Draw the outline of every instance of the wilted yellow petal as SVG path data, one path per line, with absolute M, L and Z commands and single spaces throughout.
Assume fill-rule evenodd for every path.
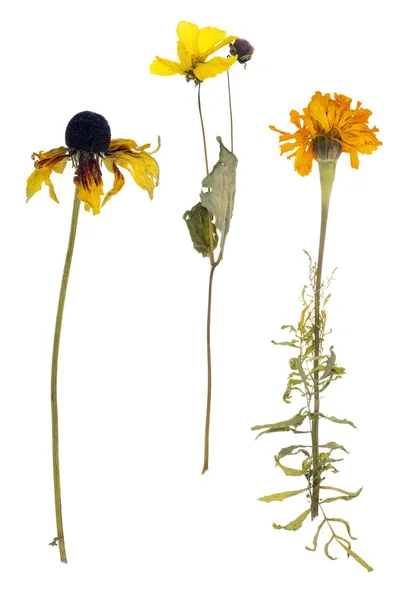
M 110 159 L 105 159 L 104 162 L 106 168 L 114 173 L 114 182 L 113 187 L 106 195 L 101 205 L 103 207 L 113 195 L 117 194 L 121 190 L 124 185 L 125 181 L 124 177 L 114 162 Z
M 103 194 L 103 189 L 102 185 L 94 186 L 89 189 L 84 188 L 82 184 L 78 181 L 75 181 L 75 184 L 78 189 L 78 199 L 85 203 L 85 210 L 92 209 L 94 215 L 99 214 L 100 212 L 100 207 L 101 197 Z
M 194 70 L 196 76 L 201 82 L 207 78 L 214 77 L 219 74 L 223 72 L 228 70 L 236 60 L 238 58 L 235 56 L 227 58 L 215 57 L 207 62 L 199 64 Z
M 150 66 L 150 73 L 165 76 L 169 76 L 177 74 L 185 75 L 185 71 L 179 63 L 158 57 L 157 57 Z

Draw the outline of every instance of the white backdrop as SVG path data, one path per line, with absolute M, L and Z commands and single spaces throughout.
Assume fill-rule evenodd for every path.
M 398 490 L 398 265 L 399 247 L 397 19 L 392 2 L 284 2 L 267 4 L 205 1 L 196 5 L 174 0 L 153 3 L 76 1 L 60 4 L 46 1 L 9 5 L 1 40 L 3 117 L 0 142 L 2 195 L 0 231 L 1 307 L 0 537 L 1 591 L 7 600 L 27 598 L 210 599 L 308 598 L 312 590 L 327 599 L 357 596 L 371 598 L 397 585 Z M 338 426 L 324 429 L 324 436 L 342 443 L 352 452 L 330 484 L 349 489 L 365 488 L 357 500 L 332 505 L 332 514 L 349 519 L 358 538 L 353 548 L 376 569 L 371 575 L 337 549 L 337 562 L 305 551 L 316 530 L 308 521 L 298 533 L 273 530 L 272 522 L 286 523 L 306 509 L 302 497 L 267 506 L 256 498 L 297 486 L 274 467 L 273 453 L 295 442 L 292 435 L 264 436 L 255 443 L 251 425 L 282 420 L 297 411 L 281 402 L 291 352 L 269 343 L 280 336 L 280 325 L 298 320 L 300 290 L 308 275 L 303 248 L 316 255 L 319 223 L 319 180 L 316 166 L 310 176 L 302 179 L 279 153 L 277 136 L 267 125 L 289 130 L 289 110 L 304 108 L 315 91 L 344 93 L 371 109 L 383 145 L 374 155 L 362 157 L 359 171 L 351 170 L 348 155 L 340 157 L 332 199 L 324 273 L 339 267 L 332 288 L 329 321 L 338 362 L 347 368 L 347 377 L 332 386 L 324 405 L 328 414 L 355 420 L 358 430 Z M 182 214 L 197 202 L 204 166 L 195 87 L 180 77 L 162 78 L 148 74 L 154 54 L 175 59 L 175 26 L 180 19 L 215 26 L 249 40 L 257 49 L 245 72 L 238 64 L 231 71 L 235 127 L 235 151 L 239 159 L 236 204 L 223 262 L 215 274 L 212 342 L 214 366 L 210 472 L 201 477 L 206 390 L 205 329 L 208 262 L 193 250 Z M 152 203 L 127 175 L 125 187 L 97 217 L 81 212 L 65 312 L 59 369 L 60 451 L 65 533 L 69 565 L 60 564 L 57 550 L 47 545 L 56 534 L 53 506 L 49 384 L 54 320 L 72 208 L 73 168 L 53 178 L 61 205 L 51 202 L 45 189 L 25 205 L 25 182 L 33 168 L 30 153 L 63 145 L 67 121 L 83 109 L 99 112 L 109 120 L 113 137 L 131 137 L 141 144 L 163 138 L 158 158 L 162 178 Z M 203 106 L 212 165 L 218 157 L 217 135 L 230 142 L 225 75 L 204 83 Z

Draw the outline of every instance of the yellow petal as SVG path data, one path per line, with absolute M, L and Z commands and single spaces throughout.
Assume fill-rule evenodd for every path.
M 190 55 L 196 55 L 199 53 L 198 44 L 199 27 L 196 25 L 186 21 L 182 21 L 178 23 L 176 31 L 179 40 L 186 48 Z
M 223 72 L 228 70 L 236 60 L 238 58 L 235 56 L 227 58 L 215 57 L 207 62 L 199 64 L 194 70 L 196 76 L 201 82 L 207 78 L 214 77 L 219 74 Z
M 150 66 L 150 73 L 165 76 L 169 76 L 177 74 L 183 75 L 185 72 L 181 65 L 179 63 L 158 57 L 157 57 Z
M 221 34 L 225 34 L 222 37 L 218 36 L 220 39 L 215 43 L 210 43 L 207 47 L 204 43 L 204 50 L 200 51 L 200 53 L 203 59 L 207 58 L 212 54 L 216 52 L 220 49 L 234 42 L 237 38 L 237 36 L 230 36 L 226 37 L 226 32 L 212 28 L 204 28 L 200 33 L 206 29 L 212 30 Z M 199 48 L 200 46 L 200 38 L 199 36 Z M 217 36 L 215 33 L 215 39 Z
M 100 212 L 100 207 L 101 197 L 103 194 L 103 190 L 102 185 L 94 186 L 89 189 L 85 189 L 80 182 L 75 180 L 75 184 L 78 189 L 78 197 L 85 205 L 85 210 L 90 211 L 88 210 L 92 209 L 94 215 L 99 214 Z
M 184 71 L 191 71 L 192 69 L 192 59 L 191 55 L 186 48 L 182 42 L 178 42 L 178 48 L 177 48 L 179 60 Z
M 130 172 L 138 186 L 147 191 L 151 200 L 153 197 L 154 188 L 158 185 L 159 175 L 159 168 L 157 163 L 154 158 L 145 152 L 135 154 L 131 152 L 116 152 L 113 157 L 113 161 L 118 165 L 126 169 Z
M 26 189 L 27 199 L 28 202 L 34 194 L 41 190 L 43 183 L 45 183 L 49 188 L 50 197 L 56 202 L 59 203 L 52 183 L 50 177 L 51 173 L 51 169 L 42 168 L 40 169 L 36 169 L 30 176 L 27 181 L 27 187 Z
M 124 185 L 125 181 L 124 177 L 116 165 L 113 161 L 109 159 L 105 159 L 104 162 L 106 168 L 114 173 L 114 182 L 113 187 L 106 195 L 101 205 L 103 207 L 113 195 L 117 194 L 121 190 Z
M 201 55 L 205 55 L 211 48 L 213 48 L 220 42 L 226 38 L 226 31 L 221 30 L 217 28 L 209 27 L 205 27 L 200 29 L 198 35 L 198 50 Z

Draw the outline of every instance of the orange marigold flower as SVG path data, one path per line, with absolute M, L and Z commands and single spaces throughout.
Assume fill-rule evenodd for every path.
M 139 187 L 147 191 L 151 200 L 159 179 L 159 168 L 157 162 L 151 155 L 159 149 L 160 145 L 152 152 L 146 152 L 150 144 L 138 146 L 135 141 L 128 139 L 117 139 L 111 140 L 111 131 L 108 123 L 102 115 L 88 111 L 84 111 L 74 116 L 68 124 L 65 135 L 66 147 L 62 146 L 47 152 L 33 153 L 32 159 L 36 159 L 34 164 L 35 170 L 27 180 L 27 201 L 42 188 L 44 182 L 49 188 L 50 196 L 54 201 L 58 201 L 50 176 L 52 172 L 63 173 L 68 160 L 76 168 L 74 182 L 78 190 L 78 197 L 84 204 L 84 208 L 88 211 L 92 210 L 93 214 L 100 214 L 100 209 L 110 198 L 121 190 L 125 181 L 118 165 L 128 170 Z M 104 194 L 100 161 L 102 161 L 108 170 L 114 174 L 114 184 L 111 190 L 101 199 Z
M 365 154 L 370 154 L 382 144 L 374 134 L 380 130 L 367 124 L 372 112 L 361 107 L 361 102 L 357 102 L 356 109 L 351 108 L 352 99 L 340 94 L 335 93 L 333 99 L 327 94 L 316 91 L 307 107 L 302 110 L 304 114 L 300 114 L 295 110 L 290 111 L 290 121 L 299 129 L 292 134 L 282 131 L 273 126 L 269 128 L 280 133 L 281 153 L 295 151 L 286 158 L 295 157 L 294 168 L 300 175 L 305 176 L 311 172 L 313 161 L 319 159 L 315 152 L 314 142 L 322 138 L 332 140 L 340 145 L 342 151 L 350 154 L 351 167 L 358 169 L 359 163 L 358 153 Z

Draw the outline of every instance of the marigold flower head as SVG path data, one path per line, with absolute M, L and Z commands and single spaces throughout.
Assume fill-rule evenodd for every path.
M 52 172 L 63 173 L 67 162 L 70 161 L 75 168 L 75 175 L 74 182 L 78 190 L 78 197 L 84 204 L 84 208 L 88 211 L 92 210 L 93 214 L 100 214 L 100 209 L 110 198 L 121 190 L 125 183 L 125 179 L 118 167 L 122 167 L 128 170 L 139 187 L 147 191 L 151 200 L 159 179 L 159 168 L 157 162 L 151 155 L 159 149 L 159 145 L 153 152 L 146 152 L 150 144 L 139 146 L 132 139 L 111 139 L 111 132 L 109 124 L 103 116 L 89 111 L 84 111 L 75 115 L 67 125 L 65 136 L 66 147 L 62 146 L 47 152 L 32 153 L 35 169 L 27 181 L 27 201 L 46 184 L 49 188 L 50 197 L 58 203 L 58 200 L 50 177 Z M 114 174 L 114 183 L 112 189 L 101 199 L 104 194 L 100 161 L 104 164 L 108 171 Z
M 295 110 L 290 111 L 290 121 L 299 129 L 292 134 L 281 131 L 273 126 L 269 127 L 280 134 L 281 154 L 294 151 L 288 158 L 295 157 L 294 168 L 300 175 L 305 176 L 311 172 L 313 161 L 337 160 L 340 154 L 337 145 L 341 145 L 339 150 L 350 154 L 350 161 L 353 168 L 358 169 L 359 163 L 358 153 L 365 154 L 370 154 L 382 144 L 374 134 L 379 131 L 375 126 L 371 128 L 367 123 L 372 113 L 369 109 L 361 108 L 361 102 L 357 102 L 356 109 L 351 108 L 352 99 L 340 94 L 335 93 L 333 99 L 327 94 L 316 91 L 307 107 L 303 109 L 302 115 Z M 324 143 L 321 139 L 330 140 L 336 143 Z
M 184 75 L 187 81 L 193 81 L 197 84 L 208 78 L 213 77 L 229 69 L 232 64 L 237 60 L 237 56 L 223 57 L 214 57 L 207 61 L 211 55 L 234 41 L 237 36 L 227 36 L 226 31 L 211 27 L 200 28 L 196 25 L 185 21 L 179 21 L 176 31 L 178 36 L 177 51 L 179 62 L 157 57 L 150 66 L 150 72 L 156 75 L 167 76 L 178 74 Z

